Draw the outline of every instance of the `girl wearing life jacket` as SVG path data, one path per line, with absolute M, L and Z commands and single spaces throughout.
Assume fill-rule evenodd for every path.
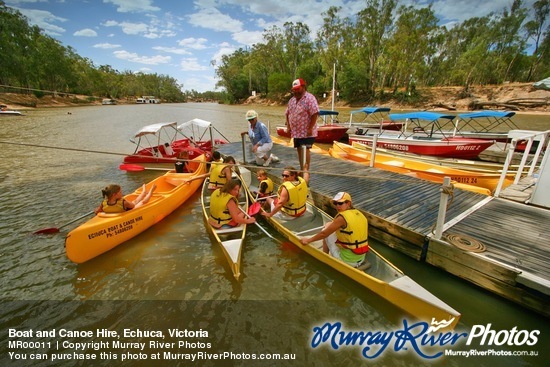
M 352 206 L 352 202 L 350 194 L 346 192 L 339 192 L 333 199 L 333 204 L 336 208 L 338 213 L 331 222 L 326 224 L 323 230 L 313 236 L 301 238 L 301 243 L 305 245 L 315 241 L 323 239 L 323 251 L 344 262 L 351 266 L 365 271 L 370 265 L 365 258 L 369 248 L 368 243 L 368 222 L 365 216 L 359 211 Z
M 212 162 L 210 173 L 209 177 L 210 177 L 208 189 L 214 189 L 222 187 L 225 183 L 231 180 L 232 174 L 232 166 L 236 163 L 234 157 L 228 156 L 222 163 L 218 163 Z
M 266 200 L 271 207 L 271 212 L 262 212 L 261 214 L 267 217 L 271 217 L 279 212 L 280 212 L 279 216 L 286 220 L 298 217 L 304 214 L 306 210 L 306 204 L 308 192 L 308 184 L 310 177 L 307 163 L 303 174 L 303 178 L 298 175 L 298 171 L 293 167 L 289 166 L 284 169 L 282 174 L 283 182 L 279 188 L 278 193 L 278 198 L 275 200 L 268 198 Z
M 120 185 L 112 184 L 103 189 L 102 192 L 104 199 L 98 208 L 96 208 L 95 213 L 97 214 L 101 212 L 106 213 L 119 213 L 139 207 L 147 203 L 152 195 L 153 191 L 156 189 L 156 185 L 152 186 L 148 192 L 144 183 L 142 190 L 139 196 L 133 201 L 124 200 Z
M 267 176 L 267 172 L 265 170 L 261 169 L 257 171 L 257 178 L 259 182 L 259 190 L 257 194 L 259 198 L 266 197 L 272 195 L 272 194 L 274 190 L 274 184 L 272 180 Z
M 241 182 L 235 179 L 231 179 L 226 182 L 222 188 L 218 188 L 211 194 L 210 201 L 210 213 L 208 221 L 214 228 L 220 228 L 225 225 L 233 227 L 237 226 L 240 224 L 250 224 L 255 223 L 255 217 L 246 217 L 243 212 L 239 209 L 238 198 L 237 200 L 241 187 Z

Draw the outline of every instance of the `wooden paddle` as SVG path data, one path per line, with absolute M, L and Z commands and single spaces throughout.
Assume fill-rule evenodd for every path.
M 258 223 L 256 222 L 253 223 L 265 234 L 272 239 L 279 242 L 283 242 L 274 237 L 265 229 Z M 239 208 L 243 214 L 249 218 L 251 218 L 252 217 L 239 206 Z
M 42 229 L 37 231 L 33 232 L 33 234 L 50 234 L 57 233 L 61 230 L 59 229 L 62 228 L 71 224 L 83 218 L 91 215 L 96 213 L 93 211 L 91 211 L 67 223 L 66 223 L 59 227 L 54 227 Z
M 155 168 L 145 167 L 140 165 L 134 164 L 121 164 L 119 167 L 120 170 L 123 170 L 131 172 L 137 172 L 145 170 L 151 170 L 166 171 L 170 171 L 174 169 L 166 168 Z

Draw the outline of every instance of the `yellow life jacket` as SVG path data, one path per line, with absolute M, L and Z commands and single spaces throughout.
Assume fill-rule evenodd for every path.
M 104 199 L 102 203 L 102 211 L 105 213 L 118 213 L 125 212 L 126 208 L 124 206 L 124 199 L 117 200 L 115 204 L 108 204 L 108 199 Z
M 228 193 L 222 193 L 220 189 L 216 189 L 211 195 L 210 202 L 210 217 L 220 225 L 229 223 L 232 219 L 228 209 L 227 210 L 227 205 L 230 200 L 235 200 L 237 199 Z
M 273 192 L 274 188 L 274 186 L 273 182 L 270 178 L 266 178 L 266 179 L 261 181 L 259 187 L 261 187 L 263 182 L 264 183 L 268 186 L 267 187 L 264 193 L 260 193 L 260 197 L 269 195 Z
M 209 178 L 209 184 L 212 185 L 219 186 L 223 186 L 227 181 L 226 177 L 222 172 L 225 167 L 227 167 L 227 165 L 219 164 L 212 164 L 212 165 Z
M 343 247 L 348 249 L 357 254 L 363 254 L 367 252 L 369 248 L 368 245 L 368 221 L 362 213 L 356 209 L 349 209 L 337 214 L 335 218 L 340 215 L 344 218 L 347 224 L 344 228 L 340 228 L 336 231 L 337 243 Z
M 298 176 L 298 181 L 287 181 L 283 182 L 278 191 L 279 197 L 283 187 L 287 188 L 289 199 L 280 210 L 291 216 L 295 216 L 296 217 L 301 215 L 305 212 L 306 208 L 306 204 L 308 192 L 307 182 L 302 178 Z

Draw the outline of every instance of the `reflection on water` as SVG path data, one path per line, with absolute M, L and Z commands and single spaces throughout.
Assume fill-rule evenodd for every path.
M 127 173 L 118 169 L 124 155 L 133 152 L 135 147 L 128 139 L 143 125 L 167 121 L 184 122 L 196 117 L 210 121 L 231 141 L 240 141 L 240 132 L 246 130 L 245 113 L 248 107 L 211 104 L 168 104 L 63 108 L 29 111 L 26 117 L 2 118 L 1 141 L 80 149 L 76 151 L 2 144 L 3 158 L 0 162 L 0 201 L 1 211 L 0 234 L 1 314 L 3 329 L 39 326 L 44 329 L 70 326 L 82 329 L 108 328 L 115 329 L 137 323 L 143 329 L 169 327 L 201 327 L 216 335 L 216 349 L 243 350 L 261 347 L 284 353 L 298 353 L 302 365 L 345 365 L 365 363 L 357 349 L 342 351 L 309 351 L 308 346 L 311 328 L 327 321 L 339 321 L 356 330 L 382 330 L 401 325 L 402 314 L 399 309 L 296 249 L 292 244 L 274 242 L 253 226 L 248 232 L 243 257 L 241 282 L 235 281 L 218 246 L 212 244 L 204 228 L 198 193 L 163 221 L 131 240 L 87 263 L 76 265 L 67 260 L 64 249 L 64 235 L 78 223 L 63 228 L 59 234 L 36 236 L 31 233 L 42 228 L 58 227 L 95 208 L 101 200 L 101 188 L 111 183 L 119 183 L 127 193 L 160 175 L 158 171 Z M 546 336 L 550 330 L 546 319 L 542 326 L 538 316 L 429 266 L 417 262 L 379 244 L 376 248 L 414 279 L 462 313 L 461 327 L 467 329 L 478 323 L 493 323 L 493 328 L 543 329 Z M 271 123 L 271 131 L 284 122 L 284 107 L 257 107 L 261 120 Z M 383 358 L 382 365 L 428 365 L 417 358 L 391 354 Z M 498 359 L 499 365 L 542 365 L 542 359 Z M 444 365 L 461 365 L 459 359 L 446 359 Z M 2 343 L 2 361 L 7 355 Z M 486 366 L 493 360 L 481 359 Z

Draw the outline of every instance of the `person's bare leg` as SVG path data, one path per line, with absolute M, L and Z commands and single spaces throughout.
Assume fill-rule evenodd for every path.
M 151 188 L 143 198 L 138 202 L 137 201 L 134 208 L 137 208 L 147 203 L 150 199 L 153 193 L 156 188 L 156 186 L 154 183 Z M 145 191 L 141 192 L 144 193 Z M 141 198 L 141 195 L 140 196 Z

